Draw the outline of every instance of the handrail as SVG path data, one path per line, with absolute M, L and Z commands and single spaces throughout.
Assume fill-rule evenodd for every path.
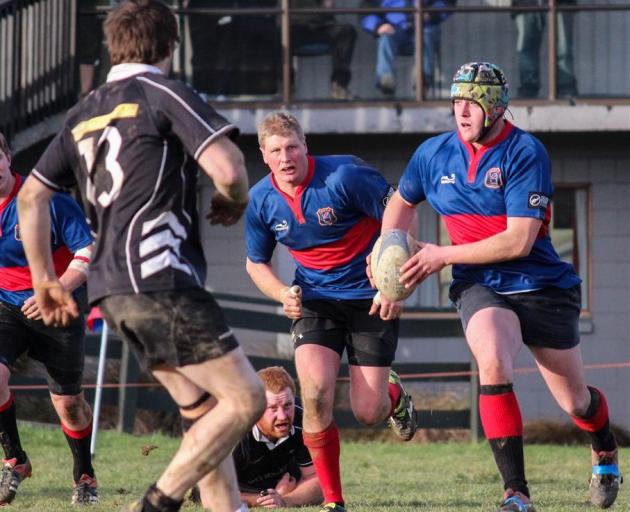
M 102 16 L 109 10 L 108 6 L 91 9 L 80 8 L 83 3 L 76 0 L 0 0 L 0 130 L 11 139 L 19 131 L 37 124 L 53 114 L 61 113 L 74 103 L 77 96 L 77 87 L 75 81 L 75 29 L 77 12 Z M 283 0 L 278 7 L 240 8 L 183 8 L 180 0 L 176 0 L 174 11 L 183 20 L 185 16 L 203 14 L 240 16 L 273 15 L 282 20 L 282 70 L 283 84 L 280 96 L 268 99 L 252 98 L 246 101 L 226 101 L 223 105 L 247 108 L 254 106 L 269 108 L 279 104 L 300 104 L 308 106 L 322 106 L 322 102 L 294 99 L 290 86 L 291 62 L 289 27 L 290 16 L 321 13 L 334 14 L 365 14 L 375 12 L 404 12 L 414 16 L 416 29 L 416 51 L 414 56 L 416 69 L 421 70 L 422 40 L 419 21 L 423 13 L 489 13 L 540 12 L 548 16 L 548 54 L 549 96 L 533 100 L 518 100 L 538 104 L 545 101 L 554 102 L 556 77 L 555 24 L 550 22 L 561 12 L 630 12 L 630 2 L 616 3 L 593 2 L 576 5 L 558 5 L 558 1 L 551 1 L 548 5 L 515 7 L 511 6 L 461 5 L 439 8 L 421 6 L 395 9 L 360 7 L 355 8 L 339 7 L 329 9 L 315 8 L 289 8 L 289 0 Z M 399 98 L 351 101 L 344 103 L 344 107 L 382 104 L 411 105 L 426 104 L 439 105 L 443 102 L 439 99 L 430 100 L 423 97 L 423 75 L 418 73 L 414 100 Z M 627 98 L 608 98 L 606 102 L 627 103 Z M 586 102 L 601 102 L 601 99 L 580 99 Z
M 76 0 L 0 0 L 0 131 L 10 138 L 18 131 L 34 125 L 51 115 L 65 111 L 76 99 L 74 83 L 74 36 Z

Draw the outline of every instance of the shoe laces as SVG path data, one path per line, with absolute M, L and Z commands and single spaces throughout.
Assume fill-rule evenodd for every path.
M 84 473 L 80 478 L 78 482 L 75 483 L 72 503 L 94 503 L 97 499 L 97 484 L 96 479 Z

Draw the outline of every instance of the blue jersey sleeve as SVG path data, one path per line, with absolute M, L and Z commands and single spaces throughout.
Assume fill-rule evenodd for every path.
M 536 143 L 522 146 L 520 150 L 510 163 L 506 173 L 505 194 L 506 213 L 508 217 L 533 217 L 541 220 L 545 218 L 546 211 L 549 206 L 553 190 L 551 179 L 550 161 L 542 144 Z
M 57 193 L 52 198 L 50 202 L 53 243 L 57 246 L 64 245 L 73 253 L 90 245 L 93 241 L 92 237 L 83 212 L 77 202 L 67 194 Z
M 362 162 L 359 164 L 346 164 L 339 169 L 339 179 L 336 180 L 337 193 L 343 198 L 345 203 L 352 208 L 365 214 L 365 215 L 380 221 L 382 219 L 385 207 L 389 198 L 393 192 L 393 188 L 387 182 L 381 173 Z
M 425 160 L 423 154 L 423 144 L 416 151 L 408 163 L 399 182 L 399 193 L 404 200 L 411 204 L 418 204 L 426 199 L 423 182 L 423 178 L 425 173 Z
M 270 229 L 265 224 L 261 216 L 261 208 L 253 201 L 249 202 L 246 212 L 246 231 L 245 235 L 246 241 L 246 254 L 250 261 L 257 263 L 267 263 L 271 260 L 276 244 L 275 237 Z

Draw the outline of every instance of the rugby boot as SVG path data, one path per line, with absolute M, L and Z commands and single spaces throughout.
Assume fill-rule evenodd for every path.
M 20 464 L 17 463 L 17 458 L 13 458 L 9 459 L 2 459 L 2 471 L 0 475 L 0 506 L 8 504 L 12 502 L 16 496 L 17 488 L 24 479 L 31 476 L 32 472 L 31 464 L 28 457 L 24 463 Z
M 96 479 L 86 474 L 82 474 L 78 482 L 74 482 L 73 488 L 72 499 L 71 503 L 77 505 L 90 505 L 98 503 L 97 483 Z
M 346 508 L 345 507 L 334 502 L 333 502 L 325 504 L 322 508 L 321 508 L 319 512 L 346 512 Z
M 497 512 L 536 512 L 536 510 L 530 499 L 522 493 L 511 489 L 507 489 L 504 494 L 503 500 Z
M 400 390 L 400 397 L 393 414 L 387 419 L 391 427 L 402 440 L 407 441 L 411 440 L 416 432 L 417 424 L 417 416 L 412 399 L 403 386 L 400 378 L 395 371 L 390 370 L 389 383 L 397 385 Z
M 590 502 L 594 505 L 601 508 L 608 508 L 615 502 L 619 489 L 620 485 L 623 481 L 618 465 L 618 450 L 617 449 L 607 452 L 596 452 L 592 449 L 592 473 L 589 485 Z

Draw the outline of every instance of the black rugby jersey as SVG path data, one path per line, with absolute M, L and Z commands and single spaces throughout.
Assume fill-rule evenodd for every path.
M 196 203 L 197 159 L 207 145 L 222 136 L 235 136 L 239 131 L 211 107 L 186 83 L 165 77 L 156 67 L 143 64 L 122 64 L 111 68 L 107 83 L 95 90 L 69 111 L 62 130 L 51 143 L 33 170 L 33 175 L 53 190 L 66 189 L 78 183 L 91 229 L 97 239 L 89 271 L 89 299 L 93 303 L 108 295 L 203 287 L 206 267 L 200 243 Z
M 303 442 L 302 429 L 302 409 L 296 400 L 294 424 L 290 434 L 287 438 L 276 444 L 268 443 L 255 426 L 247 435 L 234 449 L 233 455 L 239 487 L 242 492 L 257 492 L 264 489 L 274 488 L 284 473 L 288 472 L 299 481 L 301 477 L 300 467 L 312 466 L 312 461 L 309 453 Z

